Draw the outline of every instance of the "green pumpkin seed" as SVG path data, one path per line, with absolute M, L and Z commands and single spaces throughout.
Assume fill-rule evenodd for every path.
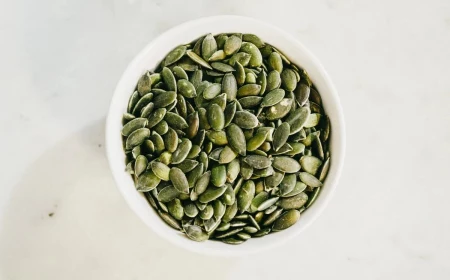
M 246 154 L 246 142 L 245 137 L 242 130 L 239 126 L 234 124 L 230 124 L 227 128 L 227 131 L 226 136 L 228 140 L 230 147 L 234 149 L 237 153 L 243 156 L 247 155 Z M 235 121 L 236 119 L 239 112 L 236 112 L 235 117 Z
M 312 195 L 308 201 L 305 206 L 306 209 L 310 207 L 314 202 L 316 200 L 321 188 L 322 187 L 316 187 L 318 188 L 314 188 Z
M 193 145 L 188 155 L 187 156 L 188 159 L 193 159 L 197 157 L 200 153 L 201 151 L 201 147 L 197 145 Z
M 257 232 L 259 230 L 255 227 L 249 226 L 245 226 L 244 228 L 244 232 L 245 231 L 248 233 L 252 234 Z
M 157 125 L 164 117 L 167 111 L 166 108 L 160 108 L 158 109 L 157 109 L 151 113 L 148 119 L 147 127 L 150 128 L 151 128 Z
M 304 127 L 308 128 L 317 126 L 319 123 L 322 115 L 314 113 L 313 114 L 309 114 L 309 115 L 306 122 L 304 123 Z
M 237 90 L 237 83 L 236 79 L 233 74 L 229 73 L 225 74 L 222 81 L 222 85 L 221 90 L 225 93 L 227 94 L 227 100 L 230 101 L 235 99 L 236 98 Z
M 235 216 L 238 210 L 237 203 L 237 201 L 236 201 L 231 205 L 227 206 L 224 214 L 222 218 L 222 221 L 226 223 L 230 222 Z
M 179 164 L 175 166 L 180 169 L 185 173 L 187 173 L 194 169 L 199 163 L 198 161 L 189 159 L 187 159 L 182 162 Z
M 302 207 L 308 200 L 308 196 L 303 192 L 302 192 L 297 195 L 291 197 L 283 198 L 280 199 L 277 204 L 280 207 L 286 210 L 293 209 L 298 209 Z
M 230 205 L 234 204 L 235 200 L 235 193 L 231 185 L 227 184 L 226 185 L 226 189 L 222 196 L 221 197 L 222 202 L 226 205 Z
M 173 153 L 172 158 L 172 163 L 175 164 L 181 163 L 181 162 L 185 160 L 190 151 L 192 147 L 192 143 L 189 139 L 185 138 L 183 138 L 177 148 Z
M 245 82 L 246 75 L 245 70 L 242 64 L 240 64 L 237 60 L 235 64 L 236 70 L 236 80 L 238 85 L 243 85 Z
M 249 180 L 244 183 L 241 188 L 238 194 L 237 198 L 238 208 L 241 213 L 245 212 L 250 206 L 251 203 L 255 195 L 255 185 L 253 181 Z
M 178 144 L 178 139 L 179 141 L 178 135 L 174 129 L 170 128 L 168 128 L 168 130 L 164 137 L 165 148 L 171 153 L 175 152 L 177 150 Z
M 164 152 L 160 154 L 159 159 L 160 162 L 164 164 L 169 165 L 172 161 L 172 154 L 166 151 L 164 151 Z
M 154 108 L 154 103 L 151 102 L 149 103 L 143 108 L 142 109 L 140 113 L 140 116 L 143 118 L 147 118 L 153 110 Z
M 202 129 L 210 129 L 211 127 L 208 121 L 207 112 L 208 111 L 204 108 L 200 108 L 198 109 L 199 119 L 199 128 Z
M 235 114 L 233 121 L 238 127 L 245 129 L 251 129 L 257 127 L 259 123 L 258 118 L 253 114 L 247 111 L 237 111 Z
M 146 157 L 142 155 L 138 155 L 136 158 L 135 164 L 134 167 L 134 174 L 138 177 L 146 170 L 148 163 L 148 161 Z
M 290 227 L 296 223 L 299 220 L 300 216 L 300 212 L 296 210 L 289 210 L 279 217 L 274 223 L 272 229 L 274 231 L 280 231 Z
M 210 153 L 212 149 L 213 145 L 213 143 L 211 142 L 209 142 L 205 145 L 204 150 L 206 153 Z
M 195 201 L 195 204 L 200 211 L 202 211 L 206 208 L 207 204 L 202 203 L 198 201 Z
M 266 108 L 266 118 L 269 120 L 275 120 L 280 119 L 286 116 L 290 111 L 293 101 L 291 98 L 285 98 L 280 101 L 280 102 L 273 106 Z
M 227 94 L 223 93 L 221 94 L 220 94 L 213 99 L 211 100 L 210 105 L 215 104 L 219 106 L 222 110 L 223 111 L 225 110 L 226 106 L 226 95 Z
M 137 89 L 137 90 L 140 94 L 142 96 L 148 93 L 151 89 L 151 84 L 150 75 L 148 72 L 141 76 L 141 77 L 138 82 Z
M 183 218 L 184 214 L 184 210 L 180 200 L 179 199 L 175 199 L 171 201 L 170 201 L 167 206 L 170 215 L 177 220 L 181 220 Z
M 216 231 L 220 232 L 228 230 L 230 227 L 230 223 L 226 223 L 222 222 L 216 229 Z
M 187 179 L 189 187 L 189 188 L 193 188 L 196 184 L 196 183 L 203 173 L 204 169 L 203 164 L 199 163 L 201 164 L 198 165 L 191 171 L 187 174 Z M 199 194 L 198 191 L 197 194 Z
M 258 193 L 253 199 L 250 206 L 250 209 L 253 209 L 253 212 L 255 212 L 259 206 L 260 205 L 269 198 L 269 194 L 267 192 L 261 191 L 263 192 Z
M 225 41 L 224 46 L 224 51 L 226 55 L 230 55 L 236 52 L 241 48 L 242 40 L 238 36 L 232 35 Z
M 175 92 L 177 91 L 177 87 L 176 80 L 174 75 L 170 69 L 166 67 L 164 67 L 161 72 L 161 76 L 162 80 L 166 86 L 169 91 L 173 91 Z
M 266 91 L 271 91 L 280 87 L 281 83 L 281 77 L 279 72 L 274 70 L 270 72 L 269 73 L 267 79 L 267 84 Z
M 251 55 L 247 53 L 243 52 L 240 52 L 235 54 L 230 58 L 229 63 L 231 66 L 235 66 L 236 62 L 238 62 L 244 67 L 248 65 L 250 61 Z
M 128 103 L 127 110 L 128 113 L 132 113 L 134 108 L 140 99 L 140 95 L 139 95 L 138 91 L 134 91 L 130 98 Z
M 288 174 L 286 175 L 285 175 L 279 186 L 279 190 L 280 196 L 284 196 L 286 194 L 290 193 L 295 187 L 297 181 L 296 180 L 296 175 L 294 174 Z
M 247 151 L 254 151 L 260 147 L 264 142 L 265 141 L 268 134 L 268 131 L 266 130 L 261 130 L 263 131 L 258 131 L 252 138 L 251 137 L 247 143 Z
M 273 164 L 272 164 L 274 168 L 280 171 L 288 173 L 295 173 L 299 171 L 300 169 L 300 165 L 295 159 L 285 156 L 277 156 L 279 157 L 274 157 Z
M 208 60 L 217 50 L 217 43 L 215 39 L 212 34 L 207 34 L 203 40 L 202 45 L 202 55 L 203 59 Z
M 242 108 L 246 108 L 245 109 L 254 107 L 259 105 L 261 102 L 263 98 L 259 96 L 249 96 L 247 97 L 246 97 L 239 99 L 240 105 L 241 103 Z
M 307 187 L 304 183 L 297 181 L 293 190 L 290 192 L 279 196 L 286 197 L 290 197 L 295 196 L 299 194 L 304 191 Z
M 285 209 L 278 209 L 273 212 L 267 217 L 262 225 L 264 226 L 268 226 L 274 223 L 280 216 L 284 210 Z
M 242 160 L 246 163 L 252 167 L 258 169 L 263 169 L 268 167 L 271 166 L 272 163 L 270 159 L 264 156 L 256 155 L 248 155 Z
M 264 212 L 265 215 L 269 215 L 278 209 L 276 205 L 271 205 L 273 206 L 268 207 Z
M 260 203 L 257 207 L 257 211 L 263 211 L 275 205 L 279 199 L 279 197 L 272 197 Z M 273 211 L 271 212 L 265 214 L 269 214 L 273 212 Z
M 302 83 L 298 85 L 294 92 L 297 103 L 301 106 L 304 106 L 308 100 L 310 93 L 310 87 L 307 85 Z
M 323 186 L 322 185 L 321 181 L 320 181 L 315 177 L 309 173 L 305 172 L 300 172 L 299 177 L 302 182 L 309 186 L 314 188 L 319 187 Z
M 172 64 L 176 62 L 182 58 L 186 52 L 186 46 L 182 45 L 181 45 L 177 47 L 170 52 L 169 53 L 164 60 L 164 65 L 167 66 Z
M 257 36 L 253 34 L 244 34 L 243 33 L 242 38 L 243 41 L 253 43 L 257 48 L 261 48 L 265 46 L 264 40 L 263 42 L 258 36 Z
M 230 223 L 232 228 L 233 227 L 243 227 L 247 225 L 247 222 L 241 221 L 232 221 Z M 235 217 L 236 219 L 238 218 L 236 217 Z
M 289 136 L 290 132 L 290 127 L 289 123 L 285 122 L 275 129 L 273 137 L 273 149 L 276 151 L 278 151 L 286 142 Z
M 253 235 L 253 237 L 261 237 L 266 235 L 270 233 L 271 229 L 269 228 L 264 228 L 262 229 Z
M 207 240 L 209 237 L 209 235 L 205 232 L 203 231 L 201 227 L 194 225 L 189 225 L 184 227 L 183 227 L 186 234 L 189 238 L 195 241 L 200 242 Z
M 291 69 L 284 69 L 281 73 L 281 78 L 282 86 L 285 90 L 290 92 L 294 91 L 297 85 L 297 78 L 295 72 Z
M 208 121 L 212 128 L 217 131 L 221 131 L 223 129 L 225 120 L 224 117 L 224 113 L 222 109 L 219 105 L 215 104 L 211 104 L 208 110 Z
M 251 166 L 247 163 L 243 161 L 242 161 L 240 165 L 241 165 L 240 173 L 243 179 L 248 180 L 253 174 L 253 167 Z
M 248 42 L 242 42 L 241 46 L 240 51 L 250 54 L 252 56 L 249 63 L 249 66 L 254 67 L 258 67 L 262 65 L 262 57 L 261 53 L 257 47 L 252 43 Z
M 158 211 L 159 216 L 170 226 L 175 229 L 180 230 L 181 228 L 181 227 L 178 221 L 171 216 L 167 213 L 160 211 Z
M 185 119 L 175 113 L 169 112 L 168 111 L 165 115 L 164 119 L 168 124 L 171 127 L 175 129 L 184 129 L 188 127 L 188 125 Z
M 223 186 L 225 184 L 226 180 L 226 166 L 224 165 L 219 165 L 211 169 L 211 182 L 214 186 L 219 187 Z
M 140 128 L 144 128 L 148 123 L 148 119 L 144 118 L 136 118 L 130 121 L 126 124 L 124 126 L 122 129 L 122 135 L 125 136 L 129 136 L 131 133 Z
M 184 210 L 184 214 L 189 217 L 192 218 L 196 217 L 197 216 L 199 212 L 197 208 L 194 203 L 189 203 L 185 205 Z
M 169 174 L 170 180 L 177 191 L 181 193 L 185 193 L 188 194 L 189 192 L 189 185 L 185 174 L 179 168 L 173 167 L 170 170 Z
M 238 159 L 233 159 L 227 166 L 227 173 L 226 171 L 227 182 L 231 182 L 230 183 L 234 182 L 238 175 L 239 175 L 240 167 L 240 163 Z
M 268 60 L 268 65 L 270 70 L 274 70 L 280 73 L 282 73 L 283 69 L 283 62 L 280 55 L 276 52 L 272 52 L 269 57 Z
M 206 189 L 210 181 L 211 173 L 211 171 L 208 171 L 206 172 L 198 178 L 195 184 L 194 191 L 199 195 L 200 195 L 205 192 Z
M 146 128 L 139 128 L 130 133 L 127 139 L 126 140 L 125 147 L 127 150 L 131 150 L 133 148 L 142 144 L 145 140 L 149 138 L 150 134 L 150 130 Z
M 194 52 L 190 50 L 189 49 L 186 53 L 191 60 L 200 65 L 208 69 L 212 69 L 212 68 L 204 59 Z M 184 70 L 188 70 L 186 68 L 179 64 L 179 66 L 183 68 Z M 194 69 L 190 71 L 193 71 L 197 69 Z
M 236 70 L 233 67 L 227 64 L 219 62 L 212 62 L 211 65 L 212 68 L 220 72 L 226 73 L 230 72 L 234 72 Z
M 319 158 L 323 160 L 325 158 L 325 154 L 323 149 L 323 145 L 322 144 L 319 137 L 316 137 L 314 143 L 313 141 L 314 145 L 315 152 Z
M 131 162 L 127 163 L 125 170 L 127 173 L 131 174 L 131 175 L 135 173 L 134 170 L 135 161 L 129 161 Z
M 180 79 L 179 81 L 178 79 L 177 86 L 178 90 L 181 95 L 187 98 L 192 98 L 197 96 L 196 91 L 194 85 L 191 83 L 186 79 Z
M 206 87 L 204 91 L 203 92 L 203 97 L 208 100 L 212 99 L 221 93 L 221 85 L 219 84 L 213 83 Z
M 155 108 L 167 107 L 168 106 L 172 104 L 176 101 L 177 96 L 176 92 L 172 91 L 167 91 L 167 92 L 157 95 L 153 100 L 153 101 Z
M 123 125 L 127 124 L 128 122 L 136 118 L 135 116 L 130 113 L 125 113 L 124 112 L 122 121 Z
M 192 49 L 192 51 L 196 54 L 200 56 L 201 54 L 202 43 L 204 39 L 204 36 L 202 37 L 197 40 L 196 41 Z
M 326 142 L 328 139 L 329 138 L 331 129 L 330 124 L 330 120 L 328 116 L 326 116 L 322 118 L 321 117 L 322 123 L 321 125 L 323 133 L 321 133 L 320 138 L 323 141 L 321 142 Z
M 302 169 L 303 170 L 311 174 L 311 175 L 315 175 L 319 169 L 322 164 L 322 161 L 319 159 L 313 156 L 308 156 L 304 155 L 306 156 L 302 156 L 300 160 L 300 164 Z
M 207 233 L 210 233 L 214 231 L 220 225 L 221 221 L 221 220 L 214 217 L 213 217 L 209 219 L 204 221 L 204 227 Z
M 258 95 L 260 94 L 261 86 L 256 84 L 247 84 L 242 86 L 238 89 L 237 94 L 238 97 L 253 96 Z
M 235 151 L 228 146 L 225 146 L 221 152 L 219 158 L 219 163 L 221 164 L 225 164 L 229 163 L 236 158 L 237 154 Z
M 204 210 L 200 211 L 199 217 L 204 220 L 208 220 L 212 218 L 214 211 L 213 212 L 213 207 L 211 205 L 207 205 Z
M 219 221 L 220 224 L 220 220 L 224 214 L 226 209 L 226 207 L 223 203 L 218 200 L 214 200 L 216 201 L 213 201 L 213 208 L 214 212 L 213 216 Z
M 198 90 L 201 83 L 202 83 L 203 75 L 203 71 L 199 70 L 196 70 L 192 75 L 190 81 L 196 90 Z
M 330 164 L 330 157 L 328 157 L 326 161 L 324 163 L 322 167 L 321 171 L 319 175 L 319 181 L 323 182 L 325 179 L 328 173 L 329 168 Z
M 167 181 L 169 180 L 169 176 L 170 168 L 166 165 L 160 162 L 154 161 L 153 161 L 150 163 L 151 169 L 153 172 L 158 178 L 162 180 Z
M 216 40 L 218 47 L 218 49 L 223 49 L 225 43 L 228 38 L 229 37 L 225 34 L 221 34 L 216 36 Z
M 313 102 L 320 106 L 322 105 L 322 102 L 320 94 L 319 94 L 315 88 L 310 88 L 310 92 L 309 101 Z
M 141 112 L 144 107 L 150 103 L 153 99 L 153 93 L 149 92 L 151 93 L 148 93 L 141 98 L 139 100 L 134 107 L 132 113 L 135 116 L 140 115 Z
M 175 66 L 172 70 L 174 75 L 178 80 L 183 79 L 188 80 L 189 78 L 187 74 L 184 69 L 179 66 Z M 177 84 L 178 88 L 180 87 Z
M 211 56 L 208 61 L 211 62 L 217 61 L 221 61 L 221 60 L 225 59 L 226 55 L 224 51 L 223 50 L 219 50 L 215 52 L 211 55 Z
M 224 111 L 224 126 L 227 127 L 231 122 L 235 115 L 236 109 L 236 102 L 232 102 L 227 105 Z
M 207 138 L 214 144 L 220 146 L 222 146 L 228 144 L 227 136 L 225 132 L 223 131 L 208 131 L 206 134 Z
M 139 177 L 136 184 L 136 189 L 141 192 L 147 192 L 153 190 L 159 184 L 160 180 L 154 173 L 150 171 L 147 171 L 142 174 Z
M 214 236 L 218 239 L 220 239 L 224 240 L 223 238 L 235 235 L 236 234 L 243 230 L 243 228 L 235 228 L 237 229 L 233 229 L 219 234 L 217 234 Z M 231 239 L 224 239 L 228 241 Z
M 268 107 L 273 106 L 277 104 L 282 101 L 285 96 L 285 91 L 282 89 L 275 89 L 273 90 L 272 90 L 265 95 L 262 102 L 261 103 L 261 107 Z
M 221 186 L 223 187 L 210 187 L 205 190 L 199 197 L 199 202 L 204 203 L 208 203 L 218 198 L 222 195 L 223 195 L 227 188 L 226 186 Z

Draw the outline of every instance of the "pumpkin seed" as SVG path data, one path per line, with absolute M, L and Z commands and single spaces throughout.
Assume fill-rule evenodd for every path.
M 238 208 L 241 213 L 245 212 L 250 206 L 250 205 L 255 194 L 255 185 L 253 181 L 249 180 L 244 183 L 239 192 L 237 198 Z
M 270 70 L 274 70 L 280 73 L 283 71 L 283 62 L 280 55 L 276 52 L 272 52 L 269 56 L 268 61 L 268 65 Z
M 227 188 L 226 186 L 221 186 L 223 187 L 210 187 L 205 190 L 199 197 L 199 202 L 204 203 L 208 203 L 218 198 L 222 195 L 223 195 Z
M 191 50 L 187 50 L 186 54 L 187 54 L 190 59 L 196 63 L 208 69 L 212 69 L 212 67 L 201 57 L 197 54 Z M 179 66 L 183 68 L 184 70 L 188 70 L 186 68 L 179 64 Z M 192 69 L 191 71 L 197 70 L 192 68 L 191 68 Z
M 187 48 L 183 45 L 181 45 L 177 47 L 170 52 L 169 53 L 164 60 L 164 65 L 167 66 L 168 66 L 176 62 L 182 58 L 185 53 Z
M 174 66 L 172 70 L 175 77 L 175 78 L 179 80 L 182 79 L 188 80 L 189 77 L 188 76 L 184 69 L 179 66 Z
M 125 136 L 129 136 L 131 133 L 140 128 L 144 128 L 147 124 L 148 123 L 148 119 L 146 118 L 136 118 L 130 121 L 126 124 L 124 126 L 122 129 L 122 135 Z
M 261 103 L 261 107 L 270 107 L 275 105 L 282 101 L 285 95 L 285 91 L 282 89 L 274 89 L 266 94 L 263 99 Z
M 270 214 L 269 215 L 265 220 L 262 225 L 264 226 L 268 226 L 274 223 L 277 218 L 280 217 L 280 216 L 284 210 L 284 209 L 280 209 L 282 208 L 276 210 Z
M 296 175 L 294 174 L 286 174 L 280 184 L 279 189 L 280 196 L 284 196 L 284 195 L 289 193 L 295 188 L 296 182 Z
M 271 229 L 269 228 L 264 228 L 262 229 L 253 235 L 253 237 L 261 237 L 267 235 L 269 232 L 270 234 Z
M 215 39 L 212 34 L 207 34 L 203 40 L 202 45 L 202 55 L 203 59 L 208 60 L 217 50 L 217 43 Z
M 230 55 L 236 52 L 241 48 L 242 40 L 237 36 L 233 35 L 229 37 L 228 38 L 224 44 L 224 51 L 226 55 Z
M 126 140 L 125 147 L 127 150 L 131 150 L 133 148 L 142 144 L 145 140 L 149 138 L 150 134 L 150 130 L 146 128 L 139 128 L 130 133 L 127 139 Z
M 300 157 L 300 163 L 302 170 L 303 170 L 311 174 L 311 175 L 315 175 L 322 164 L 322 161 L 319 159 L 313 156 L 305 156 L 307 155 Z
M 291 197 L 299 194 L 304 191 L 307 187 L 304 183 L 297 181 L 293 190 L 290 192 L 283 195 L 280 194 L 281 197 Z
M 290 111 L 293 101 L 291 98 L 285 98 L 280 101 L 280 102 L 273 106 L 266 108 L 266 118 L 269 120 L 275 120 L 280 119 L 286 116 Z
M 183 138 L 177 148 L 173 153 L 172 158 L 172 163 L 175 164 L 181 163 L 181 162 L 185 160 L 190 151 L 192 147 L 192 143 L 189 139 L 185 138 Z
M 290 127 L 289 123 L 285 122 L 275 129 L 273 137 L 273 149 L 276 151 L 278 151 L 286 142 L 289 136 L 290 132 Z
M 222 222 L 216 229 L 216 231 L 218 231 L 219 232 L 228 230 L 230 227 L 230 223 L 226 223 Z
M 194 203 L 189 203 L 185 205 L 184 210 L 184 214 L 189 217 L 192 218 L 196 217 L 197 216 L 199 212 L 197 208 Z
M 243 85 L 245 81 L 246 76 L 245 71 L 243 65 L 236 61 L 235 65 L 236 71 L 236 80 L 238 85 Z
M 205 133 L 207 137 L 212 143 L 216 145 L 221 146 L 228 144 L 227 133 L 226 135 L 225 131 L 209 131 Z
M 233 72 L 236 70 L 233 67 L 227 64 L 219 62 L 212 62 L 211 65 L 212 68 L 220 72 L 228 73 L 229 72 Z
M 226 171 L 227 182 L 231 182 L 230 183 L 234 182 L 237 177 L 239 174 L 240 168 L 240 164 L 239 159 L 233 159 L 227 166 L 227 173 Z
M 257 47 L 252 43 L 248 42 L 242 42 L 240 50 L 241 51 L 249 54 L 253 57 L 251 57 L 249 62 L 249 66 L 253 67 L 257 67 L 261 66 L 262 62 L 262 57 L 261 53 Z
M 221 233 L 215 235 L 216 238 L 224 240 L 223 238 L 231 236 L 236 234 L 243 230 L 243 228 L 237 228 L 235 229 L 234 229 Z M 227 240 L 229 240 L 228 238 Z
M 184 227 L 183 228 L 187 236 L 191 239 L 195 241 L 201 242 L 206 240 L 210 237 L 209 236 L 206 232 L 204 232 L 200 226 L 192 225 L 188 225 Z
M 233 121 L 235 124 L 241 128 L 246 129 L 250 129 L 254 128 L 258 126 L 259 122 L 256 116 L 253 114 L 247 111 L 237 111 L 235 114 Z
M 215 104 L 211 104 L 208 111 L 208 121 L 211 126 L 214 130 L 219 131 L 223 129 L 225 120 L 224 117 L 224 113 L 222 109 L 219 105 Z
M 272 163 L 270 159 L 264 156 L 256 155 L 248 155 L 243 159 L 245 163 L 246 163 L 252 167 L 258 169 L 263 169 L 269 167 Z
M 285 156 L 276 156 L 278 157 L 274 157 L 273 164 L 272 164 L 274 168 L 280 171 L 288 173 L 294 173 L 299 171 L 300 169 L 300 165 L 297 161 L 292 158 Z
M 181 220 L 184 215 L 184 210 L 180 200 L 179 199 L 175 199 L 171 201 L 170 201 L 167 206 L 170 215 L 177 220 Z
M 230 59 L 228 63 L 232 66 L 235 66 L 236 62 L 238 62 L 243 66 L 247 66 L 249 63 L 251 56 L 250 54 L 242 52 L 241 52 L 234 54 Z
M 159 216 L 170 226 L 175 229 L 180 230 L 181 228 L 181 227 L 178 221 L 171 216 L 167 213 L 160 211 L 158 211 Z
M 213 207 L 211 205 L 207 205 L 202 211 L 200 211 L 199 217 L 204 220 L 207 220 L 211 219 L 214 213 Z
M 321 180 L 320 182 L 317 178 L 310 174 L 306 172 L 300 172 L 299 177 L 302 182 L 311 187 L 315 188 L 317 187 L 321 187 L 322 185 Z
M 221 197 L 222 202 L 226 205 L 230 205 L 234 204 L 235 200 L 235 194 L 233 189 L 231 185 L 227 184 L 226 183 L 226 187 L 227 187 L 225 191 Z
M 297 87 L 294 92 L 297 103 L 301 106 L 304 106 L 308 100 L 310 93 L 310 88 L 308 85 L 301 83 L 297 86 Z
M 280 231 L 290 227 L 296 223 L 299 220 L 300 216 L 300 212 L 296 210 L 289 210 L 279 217 L 274 223 L 272 229 L 274 231 Z
M 253 96 L 258 95 L 260 94 L 261 86 L 256 84 L 247 84 L 242 86 L 238 89 L 237 94 L 238 97 Z
M 283 198 L 280 199 L 277 204 L 280 207 L 286 210 L 293 209 L 298 209 L 302 207 L 308 200 L 308 195 L 305 194 L 307 193 L 302 192 L 297 195 L 291 197 Z
M 325 179 L 327 175 L 329 169 L 330 163 L 330 159 L 329 156 L 322 166 L 321 173 L 320 171 L 319 177 L 319 181 L 323 182 Z
M 271 91 L 280 87 L 281 83 L 281 77 L 280 72 L 274 70 L 270 72 L 269 73 L 267 79 L 267 85 L 266 89 L 267 91 Z
M 227 223 L 231 221 L 235 216 L 238 210 L 237 203 L 237 201 L 236 201 L 231 205 L 227 206 L 224 214 L 222 218 L 222 221 Z
M 247 151 L 254 151 L 260 147 L 264 142 L 266 139 L 268 132 L 267 130 L 262 130 L 264 131 L 259 131 L 251 138 L 247 142 Z

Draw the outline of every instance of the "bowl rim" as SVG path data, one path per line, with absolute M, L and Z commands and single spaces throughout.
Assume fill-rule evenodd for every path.
M 255 253 L 279 246 L 298 235 L 318 218 L 328 204 L 334 193 L 342 171 L 344 162 L 346 145 L 346 138 L 344 116 L 336 88 L 319 60 L 291 34 L 277 27 L 253 18 L 231 15 L 220 15 L 200 18 L 188 21 L 175 26 L 157 36 L 148 43 L 134 58 L 128 65 L 119 80 L 112 97 L 106 122 L 105 145 L 110 169 L 117 187 L 129 206 L 138 217 L 149 227 L 161 237 L 180 247 L 197 253 L 220 256 L 239 256 Z M 270 33 L 275 34 L 287 41 L 308 59 L 311 65 L 323 81 L 322 87 L 325 87 L 329 95 L 327 99 L 329 103 L 326 107 L 331 106 L 335 114 L 332 120 L 333 131 L 332 136 L 333 154 L 338 151 L 339 157 L 333 157 L 330 172 L 333 171 L 333 178 L 331 182 L 327 179 L 327 192 L 326 196 L 321 189 L 320 203 L 316 201 L 315 206 L 306 212 L 310 217 L 300 228 L 290 228 L 282 233 L 289 232 L 281 238 L 272 238 L 271 242 L 262 246 L 244 247 L 225 244 L 211 248 L 203 246 L 186 238 L 181 239 L 179 234 L 167 234 L 167 229 L 163 229 L 156 225 L 150 223 L 143 212 L 139 210 L 137 206 L 132 203 L 132 191 L 136 192 L 134 185 L 132 190 L 126 188 L 122 178 L 117 172 L 124 172 L 125 163 L 117 161 L 116 155 L 119 151 L 123 155 L 123 149 L 112 143 L 117 131 L 117 110 L 121 111 L 120 116 L 124 113 L 121 109 L 125 104 L 120 104 L 116 101 L 123 91 L 123 86 L 127 81 L 130 72 L 137 68 L 140 62 L 156 44 L 178 34 L 184 30 L 204 25 L 211 26 L 211 32 L 215 32 L 214 24 L 224 24 L 231 20 L 252 26 L 256 29 L 262 27 Z M 151 209 L 155 216 L 160 219 L 156 212 Z M 170 228 L 169 230 L 176 232 L 176 230 Z M 292 55 L 288 57 L 293 60 Z

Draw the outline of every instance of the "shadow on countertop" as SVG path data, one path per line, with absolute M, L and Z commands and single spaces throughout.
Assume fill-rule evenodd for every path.
M 208 277 L 214 275 L 214 279 L 225 279 L 227 269 L 235 262 L 229 259 L 219 259 L 195 254 L 176 247 L 156 235 L 141 222 L 128 207 L 116 188 L 109 169 L 104 149 L 104 119 L 74 134 L 43 153 L 41 157 L 25 171 L 22 181 L 15 186 L 2 220 L 0 228 L 0 270 L 3 274 L 2 279 L 149 279 L 165 279 L 180 276 L 188 276 L 201 264 L 201 275 Z M 196 279 L 200 279 L 197 272 Z

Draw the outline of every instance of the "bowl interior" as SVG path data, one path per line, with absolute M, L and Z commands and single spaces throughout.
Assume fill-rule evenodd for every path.
M 197 252 L 216 255 L 231 255 L 251 253 L 277 245 L 295 236 L 309 225 L 320 213 L 328 202 L 337 183 L 343 163 L 345 143 L 343 116 L 336 90 L 325 71 L 316 58 L 292 36 L 279 29 L 253 19 L 235 16 L 217 16 L 188 22 L 171 29 L 152 41 L 129 65 L 118 84 L 111 102 L 107 123 L 106 134 L 107 153 L 112 172 L 120 191 L 131 208 L 143 221 L 159 235 L 184 248 Z M 268 235 L 262 238 L 254 238 L 238 246 L 227 245 L 220 242 L 208 241 L 199 243 L 189 240 L 181 233 L 166 225 L 148 203 L 144 196 L 135 190 L 134 184 L 129 174 L 125 172 L 124 153 L 122 148 L 121 129 L 121 122 L 122 116 L 126 111 L 128 100 L 135 87 L 140 76 L 147 70 L 153 70 L 171 49 L 178 45 L 187 43 L 207 33 L 233 33 L 231 32 L 250 33 L 258 35 L 266 42 L 278 48 L 295 64 L 306 70 L 322 96 L 324 109 L 330 117 L 332 130 L 330 146 L 331 156 L 331 166 L 323 188 L 318 198 L 312 207 L 303 213 L 300 220 L 292 227 L 284 231 Z

